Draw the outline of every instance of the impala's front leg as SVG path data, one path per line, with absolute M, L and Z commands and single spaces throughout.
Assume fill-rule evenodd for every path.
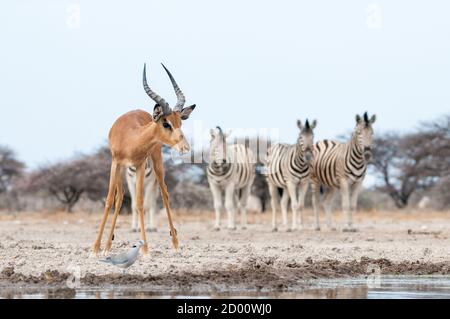
M 145 162 L 137 167 L 136 174 L 136 204 L 138 213 L 140 230 L 141 238 L 144 242 L 144 244 L 142 247 L 142 253 L 147 256 L 148 252 L 148 248 L 144 220 L 144 204 L 143 206 L 144 200 L 144 189 L 145 167 Z
M 160 187 L 163 203 L 166 210 L 170 229 L 170 234 L 172 237 L 172 242 L 175 249 L 179 248 L 178 247 L 178 242 L 176 229 L 174 228 L 172 218 L 172 213 L 170 207 L 169 200 L 169 196 L 166 185 L 164 179 L 164 168 L 162 158 L 162 154 L 160 149 L 152 151 L 151 157 L 155 174 Z

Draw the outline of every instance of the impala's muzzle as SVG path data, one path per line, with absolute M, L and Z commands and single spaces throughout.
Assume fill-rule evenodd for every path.
M 175 144 L 173 148 L 181 154 L 184 154 L 190 151 L 190 146 L 188 142 L 183 138 L 181 141 L 176 144 Z

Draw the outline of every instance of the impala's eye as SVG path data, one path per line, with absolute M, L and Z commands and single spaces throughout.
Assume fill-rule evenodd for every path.
M 169 123 L 165 122 L 163 123 L 163 127 L 167 129 L 171 129 L 171 127 Z

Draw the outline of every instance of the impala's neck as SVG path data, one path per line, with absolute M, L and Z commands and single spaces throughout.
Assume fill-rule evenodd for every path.
M 144 126 L 138 139 L 140 147 L 148 151 L 149 150 L 158 145 L 162 145 L 162 141 L 160 139 L 160 133 L 159 131 L 160 129 L 157 123 L 153 122 L 152 122 Z

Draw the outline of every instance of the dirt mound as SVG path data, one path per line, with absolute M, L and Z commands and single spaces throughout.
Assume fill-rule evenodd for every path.
M 309 257 L 305 263 L 300 264 L 293 261 L 279 262 L 273 258 L 252 256 L 239 268 L 235 270 L 212 270 L 199 273 L 186 272 L 175 274 L 169 272 L 163 275 L 153 276 L 149 275 L 113 274 L 101 275 L 87 274 L 81 278 L 81 284 L 85 286 L 120 285 L 142 285 L 154 287 L 158 287 L 163 290 L 197 290 L 201 287 L 218 288 L 225 287 L 240 290 L 259 290 L 282 291 L 301 286 L 305 281 L 311 279 L 368 276 L 374 267 L 378 267 L 382 275 L 450 275 L 450 262 L 432 263 L 416 261 L 396 263 L 386 259 L 373 259 L 365 257 L 360 259 L 347 262 L 342 262 L 338 260 L 326 260 L 314 261 Z M 15 283 L 40 284 L 60 286 L 69 279 L 70 273 L 61 273 L 55 270 L 48 270 L 37 276 L 28 276 L 15 272 L 13 267 L 6 267 L 0 274 L 0 278 L 3 283 Z

